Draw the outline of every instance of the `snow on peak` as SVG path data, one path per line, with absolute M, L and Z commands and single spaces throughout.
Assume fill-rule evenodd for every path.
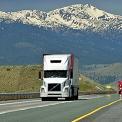
M 115 23 L 118 23 L 118 19 L 120 22 L 122 19 L 122 17 L 120 16 L 114 15 L 101 10 L 89 4 L 84 5 L 80 4 L 75 4 L 77 5 L 73 5 L 57 9 L 54 10 L 49 12 L 48 13 L 37 10 L 25 10 L 14 12 L 10 12 L 4 13 L 6 12 L 0 12 L 0 20 L 4 19 L 13 21 L 17 21 L 21 22 L 25 24 L 29 24 L 41 26 L 48 27 L 62 27 L 64 26 L 69 27 L 75 29 L 81 29 L 92 28 L 90 27 L 97 29 L 104 29 L 108 27 L 111 23 L 111 25 Z M 120 27 L 121 29 L 122 25 L 120 25 Z
M 115 15 L 111 14 L 108 13 L 96 8 L 96 7 L 93 6 L 89 4 L 84 5 L 80 4 L 77 4 L 69 6 L 63 8 L 57 9 L 53 11 L 52 12 L 56 14 L 56 12 L 61 11 L 61 10 L 71 14 L 71 13 L 76 15 L 79 14 L 84 14 L 94 18 L 98 18 L 102 16 L 108 16 L 110 18 L 115 18 Z
M 24 23 L 25 24 L 29 24 L 38 25 L 42 24 L 45 19 L 47 15 L 47 13 L 41 11 L 35 10 L 24 10 L 15 12 L 10 12 L 4 13 L 6 12 L 0 12 L 0 19 L 5 19 L 13 21 L 19 21 L 20 23 L 20 21 Z
M 84 5 L 80 4 L 75 4 L 77 5 L 73 5 L 58 9 L 48 12 L 48 15 L 46 19 L 50 24 L 53 23 L 55 25 L 64 25 L 72 28 L 79 29 L 85 29 L 91 27 L 96 28 L 101 26 L 103 28 L 107 28 L 108 25 L 111 20 L 117 19 L 117 16 L 112 14 L 110 14 L 101 10 L 100 10 L 95 7 L 88 4 Z M 104 25 L 103 27 L 103 23 L 107 23 Z

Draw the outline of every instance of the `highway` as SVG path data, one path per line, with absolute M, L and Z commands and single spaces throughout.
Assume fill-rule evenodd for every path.
M 94 121 L 96 122 L 98 121 L 103 122 L 107 122 L 112 121 L 117 122 L 119 121 L 115 121 L 115 118 L 120 117 L 118 116 L 122 117 L 122 102 L 117 100 L 119 99 L 118 95 L 84 95 L 79 97 L 79 100 L 73 101 L 62 101 L 41 101 L 41 99 L 22 100 L 16 101 L 12 101 L 0 102 L 0 122 L 76 122 L 80 121 L 85 122 L 90 122 Z M 89 113 L 102 106 L 104 106 L 113 102 L 113 101 L 117 101 L 116 103 L 115 103 L 112 105 L 106 107 L 82 119 L 79 118 L 81 118 Z M 122 120 L 122 118 L 117 118 L 121 120 Z M 113 116 L 110 118 L 111 114 Z M 114 113 L 114 117 L 113 115 Z
M 86 119 L 80 121 L 83 122 L 81 121 L 90 122 L 122 122 L 122 101 L 117 103 L 116 104 L 109 107 L 100 111 L 93 115 L 86 118 Z

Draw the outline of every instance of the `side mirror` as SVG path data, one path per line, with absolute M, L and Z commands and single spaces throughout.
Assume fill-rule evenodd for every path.
M 42 80 L 43 78 L 43 72 L 41 71 L 39 71 L 39 80 Z

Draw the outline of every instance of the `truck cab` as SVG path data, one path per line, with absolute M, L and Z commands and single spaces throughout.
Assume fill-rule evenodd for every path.
M 43 84 L 40 89 L 40 96 L 42 99 L 43 100 L 50 100 L 55 98 L 58 99 L 56 98 L 74 99 L 78 99 L 78 91 L 79 87 L 78 80 L 78 64 L 77 60 L 75 60 L 74 56 L 71 54 L 54 54 L 50 55 L 44 55 L 43 60 Z

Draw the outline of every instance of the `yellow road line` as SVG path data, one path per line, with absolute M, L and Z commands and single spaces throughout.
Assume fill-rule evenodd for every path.
M 121 101 L 121 99 L 114 101 L 108 104 L 95 109 L 96 110 L 91 111 L 91 112 L 81 116 L 72 121 L 73 122 L 77 122 L 83 119 L 84 119 L 84 118 L 89 116 L 102 109 L 112 105 L 117 102 Z

